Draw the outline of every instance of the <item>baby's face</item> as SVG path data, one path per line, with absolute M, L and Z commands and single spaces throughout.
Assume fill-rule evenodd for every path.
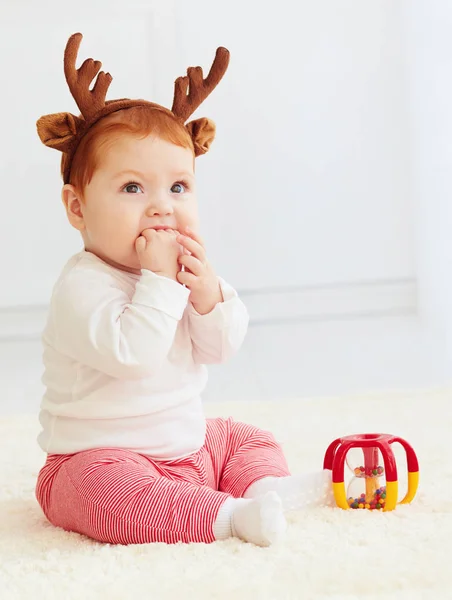
M 153 136 L 140 139 L 130 136 L 123 136 L 107 149 L 102 161 L 84 192 L 83 214 L 85 227 L 82 233 L 86 248 L 110 264 L 128 271 L 140 273 L 140 265 L 135 248 L 135 241 L 145 229 L 163 225 L 179 231 L 188 226 L 197 232 L 198 226 L 198 211 L 195 187 L 194 160 L 192 151 Z

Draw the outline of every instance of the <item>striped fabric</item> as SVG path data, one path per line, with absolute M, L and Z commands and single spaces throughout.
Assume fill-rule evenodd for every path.
M 45 515 L 51 523 L 66 530 L 80 533 L 101 542 L 116 544 L 199 542 L 209 543 L 215 540 L 213 526 L 220 507 L 229 496 L 242 497 L 247 488 L 256 481 L 268 476 L 276 477 L 289 475 L 287 464 L 281 449 L 272 434 L 251 426 L 228 419 L 209 419 L 207 423 L 205 444 L 199 451 L 185 458 L 161 462 L 131 451 L 115 448 L 100 448 L 67 455 L 49 455 L 37 478 L 36 495 Z

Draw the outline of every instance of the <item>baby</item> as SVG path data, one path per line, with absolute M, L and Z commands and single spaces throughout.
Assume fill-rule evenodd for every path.
M 184 123 L 221 79 L 228 65 L 229 53 L 221 47 L 206 79 L 198 66 L 176 81 L 173 110 L 142 100 L 104 100 L 112 77 L 99 71 L 101 64 L 88 59 L 78 70 L 75 66 L 81 34 L 70 37 L 64 56 L 65 77 L 82 114 L 61 113 L 40 118 L 37 131 L 44 144 L 62 151 L 63 201 L 69 222 L 81 233 L 84 248 L 67 262 L 54 288 L 43 338 L 45 392 L 41 407 L 39 444 L 48 457 L 38 476 L 36 496 L 50 523 L 110 544 L 132 544 L 154 542 L 212 542 L 233 536 L 265 547 L 279 540 L 286 529 L 285 511 L 327 499 L 331 483 L 326 472 L 291 477 L 282 451 L 271 433 L 230 419 L 205 419 L 200 398 L 207 381 L 207 364 L 223 363 L 240 348 L 248 326 L 248 314 L 234 289 L 214 273 L 199 232 L 194 159 L 208 150 L 215 134 L 214 124 L 206 118 Z

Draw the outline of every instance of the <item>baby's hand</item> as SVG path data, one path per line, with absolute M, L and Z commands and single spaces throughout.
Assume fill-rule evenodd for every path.
M 178 257 L 181 252 L 181 248 L 177 240 L 178 231 L 170 229 L 163 230 L 145 229 L 137 239 L 135 245 L 140 263 L 142 269 L 146 269 L 158 274 L 177 281 L 177 275 L 180 270 L 180 266 L 178 262 Z
M 212 267 L 206 257 L 204 245 L 200 237 L 187 227 L 184 232 L 187 235 L 178 235 L 177 240 L 184 248 L 187 253 L 181 254 L 178 259 L 180 264 L 184 266 L 185 271 L 180 271 L 177 275 L 177 280 L 188 287 L 191 291 L 189 300 L 199 314 L 206 314 L 212 311 L 216 304 L 223 301 L 223 298 L 219 282 Z

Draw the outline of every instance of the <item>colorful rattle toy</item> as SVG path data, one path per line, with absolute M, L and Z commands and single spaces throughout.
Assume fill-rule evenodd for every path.
M 332 471 L 333 490 L 337 506 L 344 509 L 380 509 L 384 511 L 394 510 L 398 502 L 398 485 L 396 461 L 391 445 L 396 442 L 400 444 L 406 452 L 408 472 L 408 489 L 406 495 L 400 502 L 402 504 L 411 503 L 417 491 L 419 476 L 418 460 L 413 449 L 404 439 L 388 434 L 361 434 L 342 437 L 332 442 L 325 453 L 324 468 Z M 346 494 L 344 482 L 344 466 L 348 451 L 353 448 L 362 448 L 364 465 L 352 468 L 347 461 L 355 476 L 350 484 L 349 490 L 353 487 L 353 483 L 360 479 L 365 491 L 359 495 Z M 386 485 L 381 485 L 380 480 L 385 477 Z M 383 466 L 380 462 L 380 453 L 383 460 Z

